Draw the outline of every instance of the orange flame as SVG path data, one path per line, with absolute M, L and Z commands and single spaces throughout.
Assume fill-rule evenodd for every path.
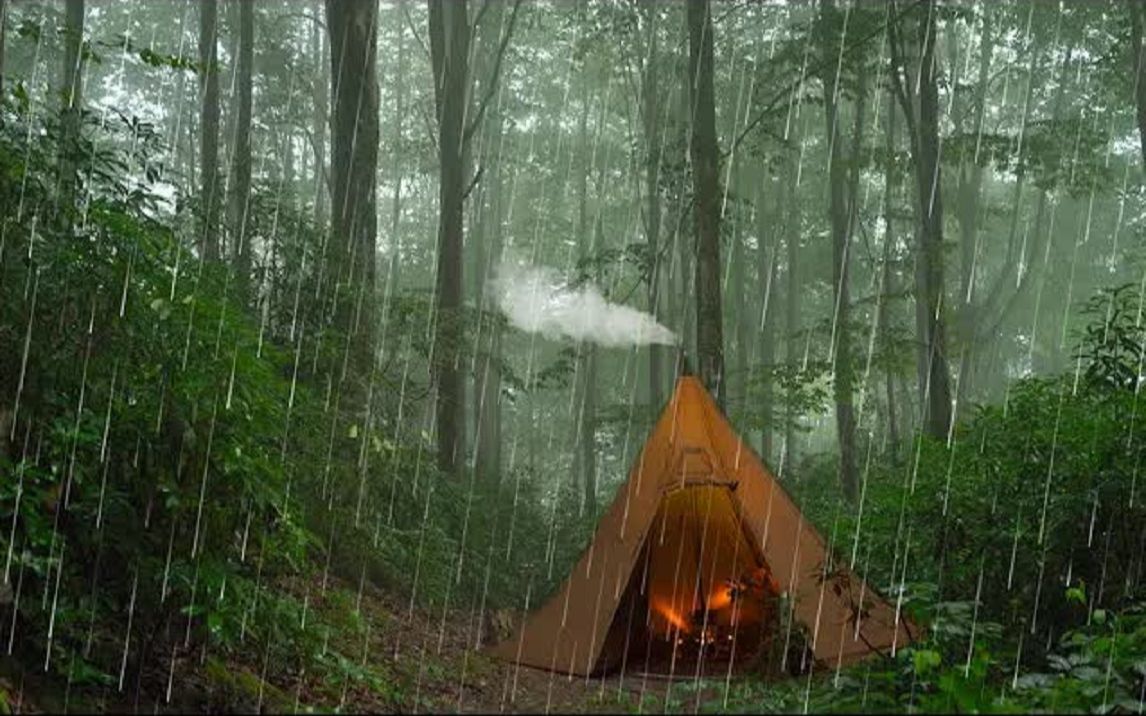
M 657 601 L 652 606 L 656 613 L 671 625 L 676 628 L 681 632 L 686 634 L 690 632 L 690 626 L 687 620 L 678 614 L 670 605 Z
M 708 611 L 714 611 L 723 609 L 731 605 L 732 601 L 731 589 L 727 587 L 722 587 L 708 597 L 707 605 Z

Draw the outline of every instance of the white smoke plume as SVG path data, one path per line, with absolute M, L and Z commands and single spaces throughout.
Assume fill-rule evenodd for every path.
M 674 333 L 660 324 L 649 314 L 624 305 L 611 303 L 604 298 L 598 288 L 590 284 L 572 288 L 554 269 L 529 265 L 517 261 L 503 260 L 497 270 L 491 287 L 501 310 L 513 325 L 523 331 L 540 333 L 551 339 L 562 336 L 578 340 L 586 340 L 608 347 L 619 347 L 651 344 L 674 345 L 679 341 Z

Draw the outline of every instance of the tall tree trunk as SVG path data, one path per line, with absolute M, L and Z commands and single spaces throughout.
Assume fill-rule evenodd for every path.
M 735 419 L 740 419 L 746 407 L 748 390 L 748 321 L 749 309 L 744 232 L 740 216 L 739 212 L 731 218 L 730 254 L 728 283 L 732 295 L 728 297 L 731 326 L 736 348 L 732 353 L 733 369 L 726 379 L 726 407 Z M 739 179 L 738 158 L 734 156 L 729 159 L 733 164 L 730 183 L 737 187 L 745 185 Z M 765 280 L 760 276 L 760 284 Z
M 465 435 L 464 386 L 461 364 L 463 274 L 464 142 L 469 31 L 466 0 L 428 0 L 432 63 L 438 124 L 438 144 L 440 152 L 438 253 L 435 292 L 435 331 L 432 366 L 437 393 L 436 409 L 438 461 L 440 469 L 447 474 L 456 475 L 460 472 L 464 458 Z
M 197 144 L 199 135 L 196 117 L 198 108 L 189 110 L 186 125 L 186 142 L 187 150 L 185 155 L 187 159 L 186 175 L 188 179 L 188 186 L 195 187 L 199 186 L 197 171 L 199 165 L 197 151 Z
M 231 0 L 224 3 L 226 17 L 219 22 L 226 29 L 217 31 L 227 38 L 226 51 L 228 75 L 220 81 L 227 86 L 220 91 L 228 99 L 220 105 L 222 131 L 220 137 L 220 165 L 225 168 L 232 167 L 235 148 L 239 95 L 237 86 L 238 78 L 238 57 L 241 38 L 240 2 Z M 225 211 L 229 212 L 228 202 L 230 194 L 230 185 L 234 179 L 226 172 L 223 184 Z M 234 251 L 227 243 L 232 237 L 228 235 L 226 226 L 223 230 L 221 251 Z
M 978 347 L 975 339 L 975 324 L 979 313 L 972 299 L 974 284 L 979 223 L 980 203 L 984 173 L 983 163 L 976 156 L 969 159 L 964 155 L 958 166 L 957 217 L 960 229 L 960 289 L 957 314 L 960 336 L 963 340 L 958 377 L 956 405 L 961 405 L 970 394 L 975 353 Z M 979 54 L 978 76 L 976 85 L 974 135 L 979 138 L 983 133 L 987 95 L 988 75 L 993 46 L 990 8 L 984 7 Z M 952 112 L 961 117 L 963 112 Z
M 594 514 L 596 507 L 596 446 L 595 442 L 597 422 L 596 415 L 596 390 L 597 352 L 595 344 L 586 340 L 579 347 L 578 383 L 575 395 L 576 426 L 574 468 L 583 492 L 582 503 L 582 514 Z M 579 242 L 579 253 L 583 259 L 592 255 L 600 245 L 603 227 L 602 218 L 598 213 L 592 238 L 589 238 L 587 227 Z M 600 275 L 593 277 L 599 282 Z
M 346 352 L 337 381 L 340 386 L 350 374 L 349 399 L 352 409 L 367 408 L 360 378 L 369 374 L 373 356 L 375 259 L 376 245 L 376 184 L 379 102 L 376 74 L 377 35 L 377 3 L 354 0 L 326 0 L 326 15 L 330 40 L 332 116 L 331 145 L 331 229 L 326 251 L 326 279 L 334 292 L 333 313 L 335 327 L 346 335 Z
M 181 131 L 185 121 L 186 77 L 186 73 L 181 71 L 176 76 L 174 91 L 175 105 L 173 109 L 174 121 L 170 136 L 167 140 L 171 148 L 171 164 L 176 173 L 182 173 L 185 179 L 188 159 L 186 155 L 186 149 L 182 141 Z
M 217 40 L 217 0 L 201 0 L 199 7 L 200 30 L 199 34 L 200 96 L 200 119 L 199 124 L 201 201 L 200 253 L 204 260 L 215 261 L 220 256 L 218 216 L 220 201 L 220 180 L 218 163 L 220 118 Z
M 899 436 L 896 409 L 897 402 L 894 387 L 895 372 L 890 357 L 894 350 L 890 319 L 889 296 L 893 293 L 892 255 L 896 237 L 893 220 L 893 199 L 898 180 L 896 153 L 896 128 L 895 124 L 896 110 L 891 88 L 889 88 L 886 115 L 886 149 L 884 195 L 884 238 L 881 265 L 880 292 L 877 319 L 879 323 L 880 348 L 883 355 L 887 418 L 887 434 L 888 450 L 893 464 L 897 464 Z
M 488 83 L 498 81 L 494 76 L 496 57 L 503 29 L 505 3 L 493 0 L 486 0 L 494 3 L 489 9 L 478 39 L 480 44 L 483 87 L 497 92 L 497 99 L 491 101 L 481 129 L 481 157 L 483 181 L 479 185 L 478 212 L 474 230 L 481 233 L 484 260 L 478 268 L 478 305 L 482 310 L 476 365 L 475 446 L 474 460 L 477 477 L 489 485 L 496 485 L 501 473 L 501 353 L 502 321 L 495 311 L 488 310 L 486 288 L 501 260 L 503 247 L 501 224 L 503 215 L 502 158 L 504 116 L 502 108 L 504 86 L 490 87 Z
M 641 108 L 644 136 L 645 229 L 647 248 L 650 258 L 648 284 L 648 299 L 649 311 L 655 318 L 660 319 L 660 245 L 661 202 L 659 185 L 662 141 L 657 100 L 659 55 L 657 21 L 659 10 L 657 0 L 642 0 L 641 9 L 646 25 L 646 52 L 641 82 Z M 664 351 L 660 345 L 649 345 L 649 402 L 654 411 L 662 403 L 665 384 L 663 373 Z
M 850 500 L 854 500 L 857 494 L 858 478 L 856 463 L 852 352 L 849 327 L 850 315 L 849 272 L 852 217 L 858 198 L 849 181 L 843 159 L 839 126 L 839 79 L 841 71 L 836 62 L 824 62 L 827 69 L 823 77 L 824 104 L 829 156 L 829 208 L 833 255 L 832 278 L 834 290 L 834 312 L 832 325 L 833 343 L 831 347 L 837 434 L 839 449 L 838 476 L 845 495 Z M 853 171 L 858 170 L 859 139 L 862 122 L 863 91 L 861 87 L 856 110 L 856 131 L 853 138 L 852 155 Z M 833 27 L 831 16 L 836 11 L 832 0 L 822 0 L 821 17 L 825 28 Z M 839 50 L 828 46 L 827 60 L 837 57 Z
M 85 11 L 85 0 L 67 0 L 65 8 L 65 48 L 62 72 L 62 94 L 59 178 L 60 186 L 60 205 L 65 213 L 75 210 L 75 189 L 79 164 L 82 106 L 83 42 Z
M 0 97 L 3 93 L 3 86 L 5 67 L 5 51 L 6 29 L 7 15 L 8 5 L 7 0 L 0 0 Z
M 405 32 L 401 23 L 396 23 L 396 35 L 397 55 L 394 82 L 395 105 L 394 150 L 391 169 L 393 173 L 394 191 L 391 204 L 390 231 L 390 258 L 387 274 L 387 290 L 392 296 L 397 290 L 401 256 L 401 225 L 402 195 L 404 175 L 403 156 L 403 131 L 406 108 L 405 102 L 406 72 L 406 51 L 404 39 Z
M 672 317 L 674 328 L 683 346 L 673 361 L 674 371 L 679 370 L 681 354 L 696 355 L 696 337 L 692 327 L 695 312 L 691 310 L 695 299 L 692 270 L 695 253 L 693 244 L 687 239 L 693 232 L 685 227 L 686 220 L 694 220 L 695 202 L 690 201 L 690 190 L 682 182 L 674 186 L 675 192 L 668 205 L 676 207 L 676 214 L 668 240 L 671 244 L 669 265 L 666 270 L 665 282 L 669 289 L 665 298 L 667 315 Z M 684 128 L 685 135 L 682 139 L 686 142 L 690 115 L 688 82 L 682 82 L 675 90 L 673 106 L 675 111 L 674 124 Z M 677 374 L 670 376 L 675 383 Z
M 782 234 L 770 225 L 772 218 L 782 216 L 791 197 L 791 188 L 789 182 L 784 182 L 777 193 L 776 212 L 771 217 L 766 209 L 767 173 L 761 172 L 755 212 L 757 244 L 756 259 L 761 292 L 761 309 L 757 337 L 757 363 L 760 367 L 758 379 L 761 385 L 762 421 L 760 441 L 760 455 L 766 464 L 770 463 L 773 450 L 775 388 L 771 373 L 775 359 L 776 313 L 773 300 L 778 269 L 778 251 Z M 784 231 L 790 230 L 785 221 Z
M 800 310 L 801 275 L 800 270 L 800 241 L 802 220 L 798 192 L 792 191 L 790 200 L 785 208 L 785 251 L 786 273 L 785 322 L 785 360 L 788 370 L 793 370 L 800 362 L 800 344 L 798 336 L 801 329 Z M 783 450 L 780 461 L 782 471 L 792 464 L 796 456 L 798 413 L 796 405 L 796 386 L 794 381 L 790 381 L 786 392 L 785 429 Z M 800 117 L 796 116 L 791 123 L 796 129 L 791 138 L 792 144 L 801 148 L 795 158 L 789 157 L 786 166 L 785 184 L 798 191 L 797 182 L 803 151 L 802 133 L 800 127 Z
M 1133 64 L 1136 117 L 1140 140 L 1140 147 L 1143 163 L 1143 169 L 1146 170 L 1146 46 L 1143 39 L 1143 25 L 1146 20 L 1146 4 L 1141 0 L 1128 0 L 1128 8 L 1131 20 L 1131 35 L 1132 51 L 1131 56 Z
M 313 221 L 316 229 L 321 231 L 326 221 L 326 201 L 331 188 L 327 176 L 327 136 L 329 124 L 329 93 L 332 80 L 328 80 L 329 61 L 329 34 L 321 31 L 316 7 L 314 15 L 311 49 L 315 54 L 316 70 L 313 81 L 313 108 L 311 128 L 312 136 L 312 148 L 314 155 L 314 188 Z
M 237 294 L 244 306 L 251 301 L 250 288 L 251 254 L 249 224 L 249 208 L 251 188 L 251 133 L 254 24 L 254 0 L 239 0 L 239 36 L 236 71 L 236 104 L 235 131 L 231 157 L 230 195 L 228 205 L 228 223 L 233 238 L 231 242 Z
M 939 132 L 938 77 L 938 61 L 935 56 L 938 8 L 934 0 L 923 0 L 927 20 L 919 25 L 921 53 L 919 132 L 920 159 L 917 163 L 919 194 L 923 224 L 921 234 L 922 279 L 919 283 L 926 307 L 928 365 L 927 408 L 927 432 L 935 438 L 946 438 L 951 423 L 951 394 L 945 335 L 943 298 L 944 290 L 943 225 Z
M 696 267 L 695 271 L 697 363 L 699 377 L 722 407 L 724 403 L 723 335 L 721 293 L 720 231 L 721 215 L 713 79 L 713 30 L 709 0 L 691 0 L 687 5 L 689 40 L 688 84 L 691 121 L 690 157 L 692 166 L 695 204 Z
M 587 474 L 592 461 L 592 450 L 591 445 L 593 438 L 587 429 L 587 395 L 593 388 L 591 372 L 592 342 L 585 340 L 576 343 L 573 398 L 572 475 L 572 482 L 585 490 Z M 589 163 L 590 152 L 589 147 L 588 121 L 591 107 L 589 100 L 589 82 L 582 80 L 581 107 L 578 125 L 578 147 L 585 163 L 577 173 L 577 257 L 581 265 L 592 253 L 588 205 L 589 175 L 592 168 Z
M 918 88 L 918 116 L 905 88 L 913 84 L 900 76 L 900 68 L 906 69 L 897 23 L 891 23 L 893 80 L 913 137 L 912 157 L 915 170 L 918 224 L 915 267 L 916 317 L 919 346 L 921 415 L 926 434 L 945 440 L 951 423 L 951 391 L 945 339 L 943 293 L 943 222 L 939 136 L 938 61 L 935 55 L 937 25 L 935 0 L 921 0 L 918 11 L 923 17 L 918 23 L 919 71 L 915 83 Z

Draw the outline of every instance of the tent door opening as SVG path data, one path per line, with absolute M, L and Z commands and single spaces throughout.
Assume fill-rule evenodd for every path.
M 600 662 L 604 669 L 683 675 L 718 669 L 749 660 L 766 647 L 775 631 L 779 593 L 761 553 L 745 528 L 731 484 L 710 482 L 677 487 L 663 496 L 611 625 Z

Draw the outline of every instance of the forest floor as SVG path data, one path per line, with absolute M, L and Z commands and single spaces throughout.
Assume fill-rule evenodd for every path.
M 328 633 L 335 667 L 312 673 L 283 664 L 270 664 L 263 654 L 233 650 L 225 656 L 201 652 L 180 658 L 174 666 L 164 657 L 142 665 L 142 678 L 133 679 L 130 668 L 124 687 L 72 687 L 44 673 L 41 664 L 26 664 L 9 657 L 0 661 L 0 697 L 0 713 L 112 712 L 127 713 L 203 712 L 276 713 L 339 712 L 464 713 L 567 713 L 664 712 L 668 680 L 636 674 L 598 678 L 571 677 L 503 662 L 472 648 L 474 621 L 459 612 L 434 613 L 408 605 L 410 600 L 366 584 L 362 589 L 331 576 L 323 591 L 320 579 L 281 584 L 278 588 L 308 600 L 309 608 L 332 624 L 342 618 L 347 626 Z M 705 700 L 718 699 L 720 695 L 703 693 Z

